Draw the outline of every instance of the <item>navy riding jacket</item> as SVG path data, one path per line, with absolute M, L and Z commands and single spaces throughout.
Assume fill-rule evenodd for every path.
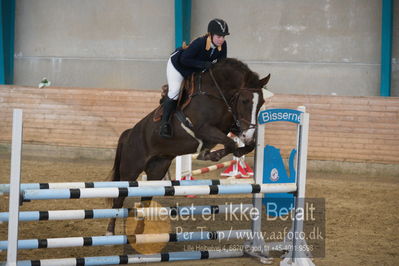
M 212 62 L 216 59 L 218 60 L 226 58 L 227 54 L 227 45 L 225 40 L 222 46 L 214 48 L 211 47 L 211 37 L 206 35 L 193 40 L 187 48 L 178 48 L 171 56 L 171 61 L 173 65 L 182 75 L 185 78 L 190 75 L 194 72 L 202 71 Z

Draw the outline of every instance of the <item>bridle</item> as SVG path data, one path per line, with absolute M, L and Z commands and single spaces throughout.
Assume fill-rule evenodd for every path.
M 240 120 L 245 122 L 249 125 L 248 129 L 256 128 L 256 121 L 254 124 L 244 118 L 237 118 L 237 116 L 233 110 L 231 106 L 232 104 L 236 106 L 238 105 L 236 104 L 235 104 L 239 97 L 240 91 L 238 90 L 231 98 L 229 103 L 223 93 L 220 87 L 213 74 L 213 73 L 212 69 L 209 69 L 209 71 L 211 78 L 221 97 L 227 108 L 228 112 L 230 112 L 233 118 L 235 124 L 239 130 L 239 132 L 242 132 Z M 248 91 L 252 91 L 256 92 L 259 90 L 255 89 L 247 89 Z
M 237 119 L 240 124 L 239 120 L 240 121 L 244 122 L 249 125 L 247 129 L 252 129 L 256 128 L 256 120 L 255 123 L 251 123 L 251 122 L 244 118 L 240 118 L 239 116 L 239 112 L 238 114 L 236 110 L 237 115 Z M 233 96 L 230 101 L 232 106 L 238 106 L 237 104 L 238 98 L 239 100 L 240 92 L 242 91 L 237 91 Z M 259 89 L 255 89 L 247 88 L 244 90 L 251 92 L 255 92 L 255 93 L 259 92 Z M 240 131 L 241 133 L 241 129 L 240 127 Z

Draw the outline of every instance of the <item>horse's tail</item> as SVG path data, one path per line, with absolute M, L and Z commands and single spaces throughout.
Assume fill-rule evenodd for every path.
M 112 171 L 109 177 L 109 181 L 120 181 L 120 166 L 121 156 L 123 144 L 122 142 L 118 142 L 117 148 L 116 152 L 113 166 Z
M 107 178 L 107 181 L 119 181 L 121 180 L 120 171 L 120 165 L 122 154 L 123 143 L 125 142 L 125 138 L 126 138 L 130 130 L 130 129 L 126 130 L 121 134 L 121 135 L 118 141 L 115 157 L 114 162 L 113 168 L 112 168 L 111 172 Z M 107 201 L 109 204 L 112 203 L 113 198 L 107 198 Z

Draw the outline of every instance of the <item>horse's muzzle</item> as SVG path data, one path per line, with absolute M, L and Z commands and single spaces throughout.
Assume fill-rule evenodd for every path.
M 246 145 L 248 145 L 254 142 L 255 132 L 255 128 L 250 128 L 248 129 L 243 131 L 239 136 L 240 140 Z

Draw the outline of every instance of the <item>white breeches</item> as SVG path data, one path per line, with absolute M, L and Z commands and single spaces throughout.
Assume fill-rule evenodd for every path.
M 169 89 L 168 90 L 168 96 L 170 99 L 177 100 L 179 95 L 181 84 L 184 79 L 182 75 L 176 70 L 172 63 L 170 57 L 167 64 L 167 71 L 166 69 L 167 75 L 167 80 Z

